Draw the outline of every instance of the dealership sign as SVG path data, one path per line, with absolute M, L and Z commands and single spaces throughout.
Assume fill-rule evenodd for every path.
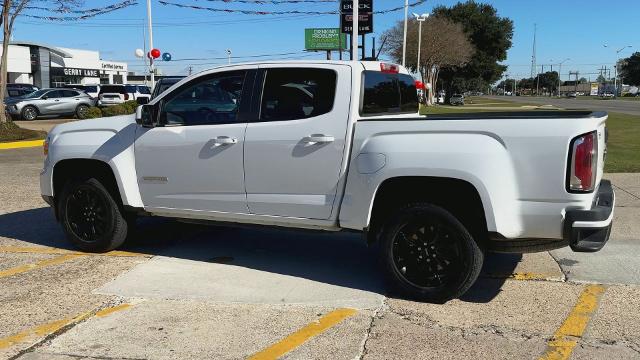
M 360 34 L 369 33 L 373 33 L 373 0 L 359 0 L 358 33 Z M 341 31 L 344 33 L 353 33 L 353 0 L 341 0 L 341 12 L 340 16 L 341 26 Z
M 84 77 L 99 77 L 99 70 L 95 69 L 90 69 L 70 68 L 66 67 L 62 68 L 56 67 L 52 67 L 51 72 L 55 75 L 73 76 Z
M 341 33 L 339 28 L 313 28 L 309 29 L 305 29 L 305 50 L 338 50 L 347 48 L 346 39 L 346 35 L 342 34 Z

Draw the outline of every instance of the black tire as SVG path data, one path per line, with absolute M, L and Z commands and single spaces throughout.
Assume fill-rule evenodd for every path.
M 442 303 L 461 296 L 473 285 L 480 273 L 484 257 L 483 253 L 471 234 L 459 220 L 444 208 L 426 203 L 411 204 L 400 210 L 390 218 L 383 228 L 380 251 L 381 260 L 390 290 L 398 295 L 425 302 Z
M 129 223 L 111 193 L 104 187 L 100 181 L 94 178 L 72 181 L 66 184 L 57 203 L 59 216 L 67 238 L 76 246 L 83 251 L 90 252 L 104 252 L 112 250 L 122 245 L 127 236 Z
M 78 119 L 86 119 L 88 110 L 89 110 L 89 106 L 85 104 L 80 104 L 76 109 L 75 114 Z
M 21 116 L 23 120 L 31 121 L 36 120 L 39 114 L 39 113 L 36 107 L 28 105 L 24 107 L 21 113 Z

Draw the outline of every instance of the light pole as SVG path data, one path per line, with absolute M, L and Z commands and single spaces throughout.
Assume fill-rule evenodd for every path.
M 407 36 L 408 16 L 408 0 L 405 0 L 404 9 L 404 27 L 403 44 L 402 63 L 403 67 L 406 66 L 406 48 Z
M 420 70 L 420 66 L 421 46 L 421 32 L 422 24 L 429 16 L 428 12 L 420 15 L 414 13 L 413 14 L 416 18 L 419 24 L 419 30 L 418 45 L 417 64 L 416 68 L 422 79 L 422 74 Z
M 352 53 L 353 61 L 357 61 L 358 55 L 357 57 L 358 51 L 358 43 L 359 21 L 359 0 L 353 0 L 352 7 L 353 7 L 352 12 L 353 29 L 352 30 Z
M 228 56 L 228 64 L 231 64 L 231 58 L 232 50 L 230 49 L 226 49 L 226 52 Z
M 565 62 L 570 60 L 570 58 L 566 58 L 566 59 L 560 62 L 559 65 L 558 78 L 559 76 L 558 83 L 558 97 L 562 96 L 561 95 L 560 91 L 561 81 L 561 72 L 562 64 Z
M 617 97 L 618 92 L 617 85 L 617 79 L 618 73 L 617 69 L 618 65 L 618 61 L 619 53 L 627 48 L 631 48 L 633 46 L 629 45 L 628 45 L 616 50 L 616 57 L 614 67 L 614 98 Z M 604 47 L 608 48 L 608 44 L 604 44 Z
M 149 43 L 150 51 L 154 49 L 153 42 L 152 22 L 151 7 L 151 0 L 147 0 L 147 13 L 148 23 Z M 150 71 L 151 89 L 153 89 L 155 85 L 155 73 L 154 69 L 153 58 L 149 56 L 150 60 Z

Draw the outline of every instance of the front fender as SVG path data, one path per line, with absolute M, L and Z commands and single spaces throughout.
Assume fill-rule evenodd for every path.
M 123 204 L 135 207 L 142 207 L 142 202 L 139 191 L 135 169 L 134 141 L 136 124 L 129 124 L 120 128 L 90 128 L 76 127 L 57 129 L 50 134 L 49 141 L 49 154 L 45 162 L 45 166 L 41 176 L 41 189 L 43 195 L 55 196 L 53 188 L 53 177 L 55 167 L 60 161 L 74 159 L 84 159 L 97 160 L 108 164 L 112 171 L 116 180 Z

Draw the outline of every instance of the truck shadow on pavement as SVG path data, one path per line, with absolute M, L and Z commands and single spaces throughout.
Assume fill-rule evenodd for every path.
M 131 238 L 120 250 L 203 262 L 220 263 L 306 279 L 323 283 L 382 294 L 386 293 L 385 286 L 378 262 L 377 247 L 367 245 L 359 234 L 343 232 L 336 233 L 267 228 L 240 228 L 184 223 L 162 218 L 141 218 Z M 44 207 L 0 215 L 0 246 L 29 246 L 38 245 L 76 251 L 72 244 L 67 241 L 60 226 L 55 220 L 51 210 Z M 460 300 L 469 302 L 480 303 L 489 302 L 499 294 L 506 277 L 488 278 L 481 275 L 481 279 Z M 521 259 L 521 255 L 488 254 L 484 271 L 493 274 L 510 274 Z M 14 239 L 31 244 L 16 243 L 6 238 Z

